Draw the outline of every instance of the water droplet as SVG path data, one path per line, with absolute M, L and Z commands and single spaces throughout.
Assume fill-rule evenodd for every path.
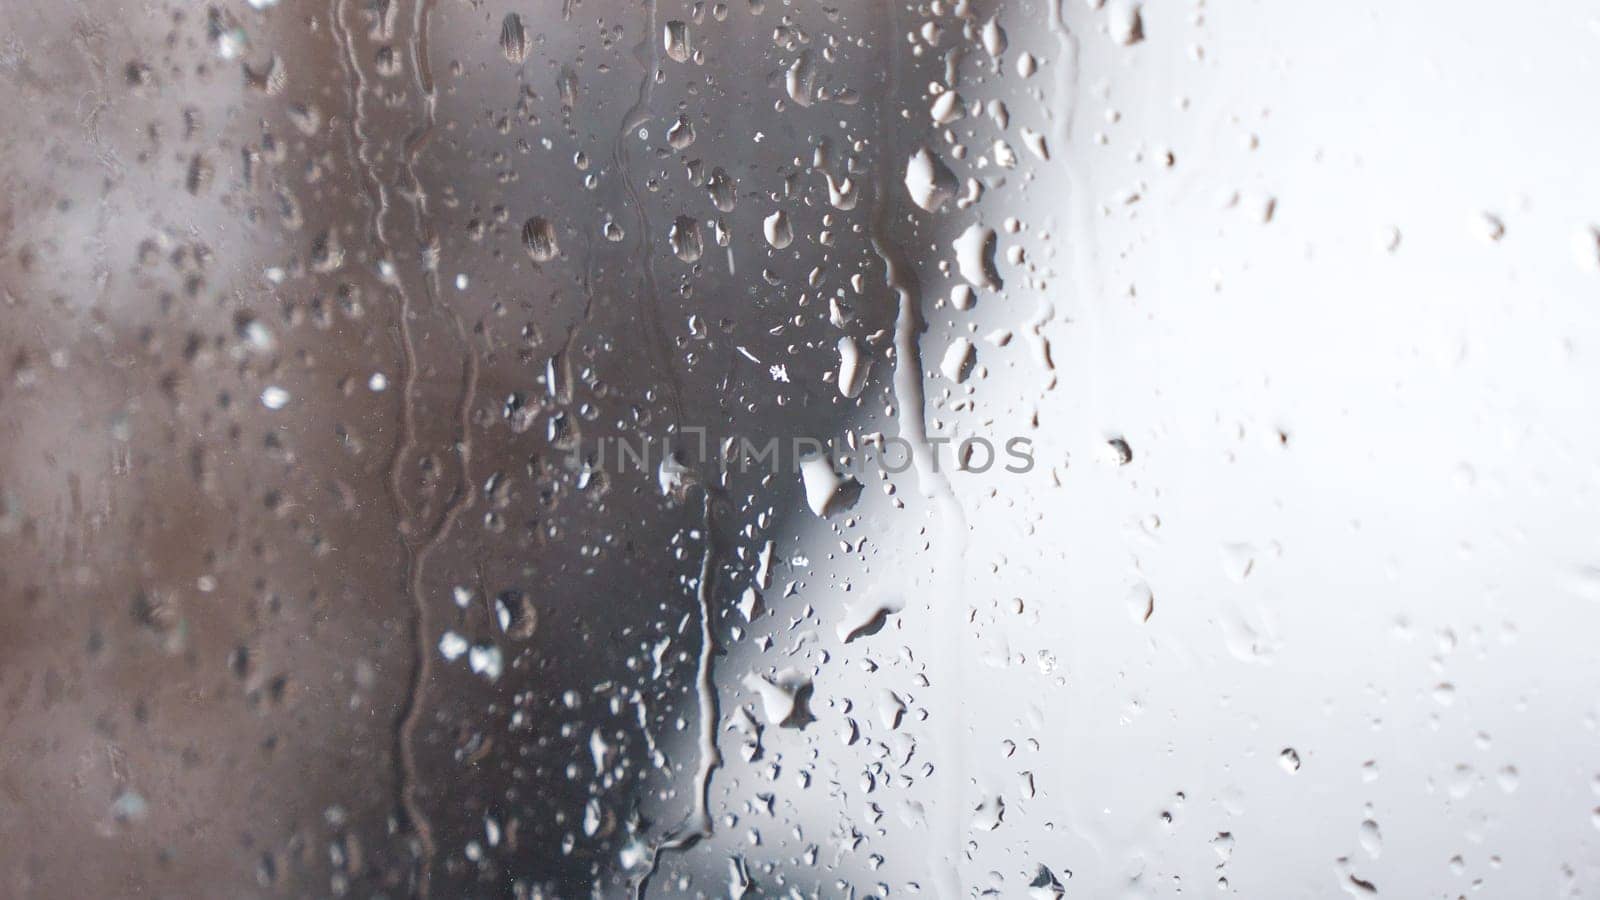
M 513 64 L 520 65 L 526 57 L 528 49 L 528 40 L 525 28 L 519 14 L 513 12 L 507 14 L 503 20 L 499 41 L 502 53 L 507 61 Z
M 836 633 L 840 641 L 847 644 L 859 638 L 876 634 L 884 627 L 889 616 L 899 613 L 904 607 L 904 601 L 898 597 L 888 596 L 848 603 L 836 627 Z
M 667 131 L 668 144 L 677 150 L 685 149 L 694 143 L 696 135 L 693 127 L 686 116 L 680 115 L 672 126 Z
M 663 35 L 663 44 L 667 56 L 675 62 L 683 63 L 688 61 L 691 56 L 691 50 L 689 32 L 687 24 L 681 20 L 671 20 L 665 24 Z
M 454 661 L 462 656 L 469 648 L 469 643 L 464 637 L 453 631 L 446 631 L 441 637 L 438 643 L 438 649 L 443 658 L 449 661 Z
M 1144 31 L 1140 3 L 1133 0 L 1114 0 L 1107 12 L 1107 23 L 1110 36 L 1117 43 L 1124 46 L 1136 44 L 1144 39 Z
M 938 212 L 956 193 L 959 187 L 956 177 L 940 158 L 925 147 L 921 147 L 911 156 L 907 166 L 904 181 L 912 200 L 922 209 L 929 212 Z
M 1504 235 L 1506 230 L 1503 222 L 1498 216 L 1488 212 L 1481 212 L 1473 219 L 1473 227 L 1477 234 L 1484 239 L 1491 242 L 1499 242 Z
M 1153 615 L 1155 606 L 1155 599 L 1152 591 L 1148 585 L 1141 582 L 1130 589 L 1125 601 L 1125 605 L 1134 621 L 1141 623 L 1148 622 Z
M 1034 155 L 1041 160 L 1048 161 L 1050 157 L 1045 135 L 1024 127 L 1021 130 L 1024 143 Z
M 995 230 L 973 223 L 953 243 L 958 269 L 962 277 L 974 287 L 997 290 L 1003 286 L 995 267 L 994 258 L 997 242 Z
M 711 202 L 721 212 L 726 213 L 734 210 L 736 202 L 736 184 L 723 168 L 715 167 L 708 179 L 706 186 Z
M 964 337 L 958 337 L 947 347 L 940 364 L 940 370 L 947 379 L 957 383 L 962 383 L 968 378 L 974 366 L 976 358 L 976 350 L 972 342 Z
M 811 50 L 803 50 L 787 70 L 785 78 L 786 92 L 795 103 L 803 107 L 812 106 L 814 96 L 816 79 L 816 69 Z
M 468 660 L 471 671 L 482 676 L 489 681 L 497 681 L 502 672 L 503 658 L 499 648 L 491 645 L 472 646 L 468 653 Z
M 499 594 L 495 601 L 496 619 L 502 631 L 509 637 L 519 640 L 525 640 L 533 636 L 538 627 L 538 613 L 530 595 L 520 590 L 508 590 Z
M 262 405 L 271 410 L 280 410 L 292 399 L 288 391 L 281 387 L 275 386 L 269 386 L 262 391 L 260 398 Z
M 802 729 L 814 719 L 809 708 L 809 699 L 814 689 L 810 677 L 798 669 L 781 670 L 770 677 L 752 673 L 745 676 L 742 682 L 745 687 L 758 695 L 763 713 L 768 723 L 775 726 Z
M 1285 748 L 1279 755 L 1279 761 L 1281 766 L 1286 772 L 1293 773 L 1297 772 L 1301 766 L 1301 760 L 1299 755 L 1294 748 Z
M 934 123 L 940 125 L 946 125 L 959 119 L 965 115 L 965 109 L 958 94 L 952 90 L 946 90 L 936 97 L 930 107 L 930 116 Z
M 996 58 L 1003 54 L 1008 45 L 1007 33 L 998 23 L 997 18 L 991 17 L 982 27 L 980 34 L 981 41 L 986 51 L 991 57 Z
M 826 454 L 814 454 L 801 461 L 799 467 L 807 503 L 816 516 L 825 517 L 852 507 L 858 498 L 861 490 L 859 482 L 836 471 L 831 459 Z
M 837 385 L 841 394 L 852 399 L 858 396 L 865 384 L 871 361 L 863 360 L 858 346 L 853 338 L 847 336 L 839 339 L 837 347 L 840 358 L 837 375 Z
M 692 263 L 700 259 L 703 252 L 703 239 L 699 223 L 692 217 L 681 215 L 676 217 L 669 231 L 669 244 L 675 256 L 683 262 Z
M 1572 246 L 1575 260 L 1580 267 L 1586 271 L 1600 271 L 1600 228 L 1590 225 L 1579 228 L 1572 237 Z
M 763 228 L 766 239 L 773 248 L 781 250 L 789 246 L 793 239 L 793 232 L 787 214 L 781 209 L 764 218 Z
M 539 263 L 549 262 L 560 253 L 555 229 L 551 223 L 542 217 L 536 216 L 529 219 L 524 223 L 521 234 L 523 244 L 530 258 Z

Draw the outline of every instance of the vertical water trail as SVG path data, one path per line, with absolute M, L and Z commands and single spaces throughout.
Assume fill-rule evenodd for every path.
M 388 465 L 386 487 L 397 516 L 397 529 L 405 558 L 405 583 L 410 609 L 409 634 L 412 663 L 406 692 L 396 712 L 393 729 L 393 751 L 395 804 L 401 828 L 416 840 L 418 896 L 428 897 L 436 848 L 431 825 L 418 800 L 418 769 L 415 744 L 423 710 L 423 696 L 433 677 L 427 637 L 433 632 L 423 586 L 428 555 L 444 541 L 458 516 L 472 502 L 470 416 L 477 389 L 479 363 L 460 316 L 450 313 L 464 352 L 455 447 L 461 474 L 446 505 L 430 525 L 417 519 L 423 511 L 409 503 L 403 489 L 403 467 L 418 444 L 416 402 L 420 367 L 411 321 L 414 311 L 404 266 L 410 266 L 414 256 L 396 252 L 388 219 L 394 211 L 386 178 L 379 175 L 366 104 L 369 89 L 346 16 L 346 0 L 332 0 L 331 26 L 348 82 L 352 152 L 372 209 L 370 232 L 377 252 L 379 273 L 395 303 L 400 347 L 400 428 Z M 414 10 L 409 53 L 426 120 L 404 138 L 401 161 L 410 186 L 400 192 L 411 209 L 416 255 L 421 261 L 421 292 L 429 298 L 428 312 L 439 313 L 438 248 L 428 215 L 427 193 L 417 171 L 417 160 L 435 128 L 437 99 L 428 57 L 427 37 L 431 0 L 418 0 Z
M 587 324 L 592 315 L 595 302 L 594 284 L 598 276 L 597 270 L 599 255 L 596 251 L 593 234 L 587 234 L 584 243 L 583 274 L 581 285 L 583 300 L 582 310 L 567 326 L 560 353 L 562 360 L 570 364 L 573 351 L 583 326 Z
M 709 791 L 712 774 L 722 761 L 715 736 L 720 709 L 711 666 L 716 652 L 712 596 L 716 557 L 714 506 L 717 492 L 710 483 L 704 485 L 703 527 L 705 544 L 696 594 L 701 641 L 696 676 L 696 699 L 699 717 L 699 756 L 695 779 L 695 807 L 683 823 L 653 848 L 648 869 L 634 882 L 634 897 L 642 898 L 664 852 L 688 849 L 713 833 L 714 824 L 709 811 Z M 635 101 L 625 113 L 613 144 L 613 160 L 636 219 L 644 317 L 657 364 L 667 388 L 667 400 L 677 430 L 681 432 L 684 422 L 683 387 L 677 374 L 661 320 L 659 291 L 655 280 L 652 233 L 648 213 L 630 174 L 627 140 L 650 116 L 649 108 L 658 61 L 659 30 L 655 0 L 644 0 L 645 33 L 632 54 L 643 70 Z
M 431 680 L 432 655 L 429 651 L 429 640 L 432 630 L 423 582 L 423 574 L 428 557 L 445 540 L 458 517 L 473 501 L 471 474 L 470 413 L 476 395 L 479 367 L 477 355 L 469 349 L 464 358 L 460 399 L 457 410 L 458 427 L 462 436 L 457 445 L 461 473 L 450 499 L 438 519 L 419 541 L 407 541 L 407 583 L 413 605 L 412 638 L 415 655 L 410 686 L 398 719 L 395 750 L 403 776 L 399 785 L 399 803 L 420 846 L 418 894 L 425 898 L 430 894 L 433 856 L 436 850 L 429 821 L 417 800 L 417 766 L 415 754 L 415 732 L 421 721 L 423 692 Z
M 348 81 L 348 100 L 351 110 L 349 133 L 353 141 L 356 160 L 361 170 L 366 191 L 374 210 L 371 224 L 374 240 L 386 259 L 392 254 L 383 218 L 389 207 L 386 187 L 377 174 L 371 155 L 371 141 L 365 129 L 366 115 L 365 96 L 368 90 L 365 78 L 362 74 L 352 36 L 345 20 L 346 0 L 332 0 L 330 13 L 331 27 L 337 48 L 341 53 L 340 62 Z
M 339 62 L 349 83 L 350 125 L 349 138 L 373 213 L 371 217 L 371 237 L 383 265 L 395 257 L 383 219 L 389 209 L 389 193 L 371 158 L 371 140 L 366 133 L 366 82 L 344 14 L 347 0 L 333 0 L 330 17 L 334 40 L 340 51 Z M 410 403 L 416 388 L 416 346 L 411 339 L 411 297 L 406 295 L 405 286 L 381 268 L 381 273 L 390 285 L 390 297 L 396 302 L 400 348 L 400 433 L 390 454 L 387 486 L 402 533 L 411 518 L 411 508 L 400 487 L 400 465 L 416 443 L 416 417 Z
M 1076 38 L 1066 24 L 1061 6 L 1065 0 L 1049 0 L 1047 7 L 1048 26 L 1054 37 L 1061 55 L 1055 66 L 1055 87 L 1057 104 L 1065 108 L 1058 109 L 1054 122 L 1054 143 L 1064 148 L 1071 137 L 1077 108 L 1073 100 L 1081 73 L 1080 68 L 1079 48 Z
M 411 187 L 408 199 L 412 209 L 418 244 L 424 256 L 423 277 L 430 301 L 436 303 L 440 298 L 438 271 L 440 261 L 438 239 L 428 215 L 428 193 L 417 172 L 416 163 L 421 152 L 432 138 L 436 127 L 437 97 L 427 52 L 429 19 L 433 0 L 417 0 L 413 18 L 410 46 L 414 79 L 423 104 L 424 122 L 407 135 L 403 148 L 406 171 Z
M 426 107 L 427 117 L 430 126 L 435 122 L 436 96 L 430 62 L 428 56 L 428 30 L 433 0 L 419 0 L 414 11 L 413 28 L 411 47 L 415 77 Z
M 1068 222 L 1064 231 L 1071 257 L 1070 272 L 1082 313 L 1091 333 L 1087 349 L 1090 358 L 1084 371 L 1089 381 L 1090 412 L 1092 417 L 1098 412 L 1098 392 L 1096 382 L 1103 368 L 1098 361 L 1101 348 L 1105 343 L 1097 302 L 1101 294 L 1094 272 L 1094 235 L 1086 184 L 1077 167 L 1080 157 L 1070 152 L 1077 109 L 1076 95 L 1081 75 L 1081 46 L 1066 21 L 1061 6 L 1064 0 L 1047 0 L 1048 26 L 1055 38 L 1061 57 L 1055 68 L 1055 112 L 1053 141 L 1061 158 L 1060 170 L 1066 181 Z M 1053 306 L 1047 311 L 1042 311 L 1034 332 L 1053 311 Z
M 374 168 L 366 125 L 365 84 L 353 39 L 345 18 L 346 0 L 331 0 L 330 27 L 340 53 L 340 64 L 347 76 L 350 111 L 349 135 L 354 159 L 371 207 L 370 235 L 380 258 L 380 268 L 395 304 L 400 342 L 400 430 L 387 466 L 386 488 L 395 512 L 402 550 L 406 559 L 404 585 L 411 608 L 409 633 L 412 664 L 406 691 L 397 710 L 393 732 L 394 802 L 402 831 L 416 836 L 424 862 L 419 877 L 425 894 L 432 849 L 431 831 L 417 813 L 414 797 L 415 765 L 405 724 L 415 717 L 419 691 L 429 674 L 427 657 L 420 647 L 423 612 L 415 602 L 420 586 L 420 572 L 415 563 L 416 550 L 407 536 L 413 514 L 400 486 L 401 465 L 415 442 L 413 399 L 417 367 L 415 347 L 410 331 L 410 302 L 404 288 L 385 268 L 393 256 L 385 224 L 388 201 L 386 187 Z
M 432 679 L 431 626 L 423 579 L 427 558 L 447 538 L 457 518 L 474 500 L 471 469 L 471 416 L 479 375 L 479 360 L 461 316 L 455 310 L 447 310 L 463 350 L 463 370 L 454 444 L 460 472 L 451 496 L 433 526 L 424 533 L 409 560 L 409 577 L 413 614 L 413 680 L 396 730 L 398 757 L 403 762 L 402 805 L 421 846 L 418 890 L 424 899 L 430 894 L 433 858 L 436 851 L 429 822 L 417 799 L 416 731 L 421 721 L 424 691 Z M 437 97 L 427 54 L 428 26 L 432 0 L 417 0 L 409 44 L 417 87 L 424 106 L 425 122 L 407 136 L 404 147 L 405 168 L 413 190 L 407 198 L 412 208 L 416 242 L 423 257 L 422 273 L 423 287 L 433 313 L 444 312 L 439 284 L 440 251 L 428 212 L 426 189 L 417 173 L 417 159 L 435 130 Z M 410 342 L 409 324 L 403 324 L 402 333 Z M 416 370 L 414 358 L 407 375 Z M 396 456 L 397 469 L 403 459 Z
M 398 303 L 397 317 L 401 348 L 400 432 L 391 455 L 387 472 L 387 488 L 403 533 L 413 513 L 400 487 L 401 464 L 416 442 L 414 411 L 412 406 L 417 368 L 415 346 L 410 330 L 411 304 L 405 287 L 392 272 L 393 249 L 389 241 L 385 221 L 389 206 L 387 187 L 377 173 L 371 154 L 371 141 L 365 126 L 367 88 L 351 33 L 345 21 L 346 0 L 332 0 L 330 14 L 332 34 L 341 53 L 340 64 L 348 78 L 348 99 L 351 109 L 349 133 L 356 164 L 360 170 L 365 191 L 373 210 L 370 225 L 371 235 L 379 254 L 381 276 L 390 284 L 391 296 Z
M 699 757 L 695 786 L 695 811 L 692 817 L 694 830 L 702 836 L 710 836 L 713 825 L 709 809 L 709 791 L 712 772 L 721 761 L 716 739 L 716 730 L 720 714 L 712 667 L 716 646 L 714 632 L 712 596 L 716 561 L 716 548 L 714 508 L 715 494 L 709 485 L 704 492 L 703 509 L 704 547 L 696 592 L 700 629 L 700 647 L 697 664 L 696 687 L 700 718 L 699 741 Z
M 427 897 L 434 847 L 430 826 L 416 800 L 417 771 L 413 739 L 424 686 L 431 681 L 431 655 L 427 651 L 428 622 L 426 604 L 422 601 L 422 552 L 411 540 L 412 517 L 400 487 L 400 472 L 406 454 L 415 441 L 413 400 L 417 365 L 409 328 L 409 305 L 403 292 L 396 291 L 400 298 L 400 326 L 404 365 L 401 403 L 402 433 L 389 463 L 388 487 L 399 517 L 397 524 L 405 557 L 406 587 L 410 608 L 409 636 L 412 661 L 406 692 L 396 713 L 394 730 L 395 798 L 402 819 L 401 828 L 417 837 L 420 860 L 419 883 L 421 896 Z
M 928 848 L 930 866 L 941 897 L 952 900 L 963 896 L 959 867 L 964 851 L 962 822 L 966 811 L 963 801 L 968 775 L 961 705 L 966 684 L 964 639 L 966 519 L 927 439 L 923 366 L 919 340 L 926 326 L 921 308 L 921 290 L 917 275 L 890 231 L 891 191 L 898 180 L 889 174 L 900 158 L 901 143 L 894 141 L 899 121 L 894 113 L 901 91 L 901 12 L 898 2 L 886 2 L 879 7 L 886 11 L 883 37 L 889 48 L 887 74 L 877 133 L 878 157 L 870 234 L 873 248 L 885 268 L 885 283 L 896 297 L 894 387 L 897 425 L 901 436 L 910 444 L 920 492 L 937 504 L 940 537 L 946 544 L 943 552 L 926 556 L 938 560 L 942 570 L 936 584 L 923 585 L 924 595 L 930 597 L 941 650 L 933 660 L 939 685 L 947 700 L 947 708 L 933 717 L 938 736 L 930 750 L 940 787 L 935 839 Z
M 709 793 L 712 774 L 722 761 L 716 733 L 720 718 L 719 700 L 714 680 L 713 664 L 717 648 L 714 630 L 714 607 L 713 599 L 717 551 L 715 532 L 715 505 L 720 493 L 710 485 L 705 485 L 703 501 L 703 530 L 704 546 L 696 589 L 697 615 L 700 628 L 700 640 L 696 676 L 696 694 L 699 717 L 698 760 L 694 784 L 694 809 L 679 826 L 652 849 L 647 870 L 634 882 L 634 900 L 642 900 L 665 852 L 687 850 L 714 833 L 714 824 L 709 807 Z
M 633 49 L 633 57 L 643 70 L 635 101 L 624 114 L 613 144 L 613 162 L 635 215 L 638 234 L 637 255 L 641 271 L 641 290 L 644 318 L 658 366 L 668 390 L 668 401 L 678 425 L 682 425 L 683 412 L 682 399 L 683 389 L 672 361 L 670 346 L 661 322 L 660 297 L 655 279 L 652 232 L 648 213 L 630 173 L 627 143 L 629 136 L 650 119 L 649 107 L 658 63 L 657 43 L 659 39 L 656 0 L 642 0 L 645 11 L 645 32 L 643 38 Z

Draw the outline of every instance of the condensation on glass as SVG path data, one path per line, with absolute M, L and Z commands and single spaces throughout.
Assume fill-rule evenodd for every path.
M 1591 526 L 1599 489 L 1600 131 L 1587 123 L 1600 20 L 1587 4 L 1050 0 L 990 2 L 287 0 L 67 4 L 14 0 L 0 14 L 0 897 L 1060 897 L 1587 896 L 1600 884 L 1599 548 Z

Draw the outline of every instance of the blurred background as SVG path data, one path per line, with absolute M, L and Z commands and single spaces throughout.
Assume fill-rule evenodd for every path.
M 1236 0 L 865 3 L 385 0 L 19 3 L 0 10 L 0 897 L 1332 897 L 1583 897 L 1600 892 L 1600 535 L 1593 526 L 1599 488 L 1600 130 L 1586 124 L 1600 13 L 1580 1 L 1299 4 Z

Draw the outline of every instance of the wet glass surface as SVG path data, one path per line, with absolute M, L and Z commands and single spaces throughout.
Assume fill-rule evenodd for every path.
M 1157 2 L 890 3 L 361 0 L 61 5 L 17 0 L 0 16 L 0 868 L 0 897 L 1058 897 L 1589 896 L 1600 884 L 1599 550 L 1595 538 L 1600 249 L 1600 132 L 1584 121 L 1600 22 L 1586 4 Z

